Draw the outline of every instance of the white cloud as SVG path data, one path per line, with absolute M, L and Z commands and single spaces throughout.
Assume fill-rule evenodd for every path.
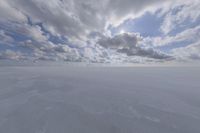
M 195 22 L 199 17 L 200 19 L 200 11 L 199 13 L 200 1 L 198 0 L 193 0 L 189 1 L 185 0 L 186 1 L 175 1 L 174 5 L 170 5 L 173 6 L 167 10 L 169 11 L 166 11 L 166 15 L 165 15 L 163 23 L 161 27 L 161 31 L 165 34 L 171 33 L 170 32 L 178 27 L 184 26 L 183 23 L 183 22 L 188 21 Z
M 160 36 L 158 37 L 147 37 L 143 39 L 143 44 L 147 46 L 149 45 L 155 47 L 157 47 L 169 45 L 173 45 L 174 43 L 185 42 L 198 42 L 200 37 L 200 26 L 197 26 L 193 28 L 189 28 L 173 36 L 169 36 L 169 35 L 161 37 Z
M 6 50 L 2 52 L 0 52 L 0 59 L 7 59 L 16 60 L 25 59 L 25 58 L 22 54 L 21 52 L 18 52 L 10 50 Z
M 108 18 L 109 23 L 115 26 L 120 25 L 118 24 L 123 23 L 124 20 L 132 18 L 130 19 L 132 19 L 136 18 L 142 15 L 146 12 L 150 12 L 154 13 L 157 9 L 167 6 L 170 4 L 170 0 L 161 0 L 163 1 L 157 0 L 109 0 L 107 7 Z
M 155 12 L 162 8 L 160 15 L 166 16 L 161 27 L 162 31 L 166 34 L 173 30 L 178 25 L 182 23 L 188 18 L 192 21 L 196 21 L 200 14 L 198 10 L 200 2 L 196 0 L 189 1 L 185 0 L 178 0 L 174 1 L 170 0 L 105 0 L 98 1 L 94 0 L 15 0 L 10 0 L 4 1 L 0 0 L 0 25 L 3 32 L 0 32 L 1 44 L 5 43 L 10 44 L 14 41 L 13 46 L 26 48 L 30 52 L 28 56 L 32 56 L 36 59 L 49 60 L 64 60 L 68 61 L 87 60 L 94 62 L 105 62 L 116 59 L 121 60 L 131 60 L 135 56 L 146 58 L 159 59 L 168 59 L 170 56 L 164 54 L 151 48 L 147 48 L 152 46 L 154 47 L 167 45 L 173 42 L 180 42 L 186 40 L 193 40 L 199 37 L 198 35 L 199 28 L 195 27 L 187 30 L 174 36 L 169 36 L 150 38 L 144 38 L 143 43 L 146 43 L 150 46 L 144 45 L 146 48 L 138 46 L 140 42 L 141 37 L 129 34 L 129 33 L 113 37 L 110 36 L 110 31 L 106 29 L 109 24 L 113 25 L 117 25 L 123 22 L 127 19 L 133 18 L 140 16 L 146 12 L 154 13 Z M 49 36 L 50 34 L 56 37 L 63 37 L 67 39 L 61 44 L 60 43 L 56 44 L 50 41 Z M 19 35 L 26 39 L 18 41 L 12 39 L 10 35 Z M 181 5 L 184 5 L 174 15 L 172 9 Z M 93 36 L 89 36 L 93 33 L 101 33 L 101 35 L 96 38 Z M 96 41 L 100 39 L 98 43 Z
M 191 44 L 185 47 L 179 48 L 174 49 L 171 51 L 174 56 L 177 57 L 178 60 L 183 60 L 181 61 L 185 60 L 183 61 L 190 60 L 200 60 L 200 39 L 198 42 Z

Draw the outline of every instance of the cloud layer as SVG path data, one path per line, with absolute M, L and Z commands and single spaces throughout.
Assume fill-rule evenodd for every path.
M 152 58 L 157 59 L 168 59 L 171 57 L 167 55 L 153 49 L 147 48 L 143 48 L 139 46 L 139 41 L 143 40 L 142 39 L 141 37 L 135 34 L 128 33 L 124 33 L 113 37 L 114 38 L 106 38 L 100 39 L 98 43 L 102 46 L 106 48 L 114 49 L 118 52 L 120 53 L 124 53 L 129 56 L 139 56 Z
M 166 52 L 159 48 L 176 43 L 188 42 L 192 46 L 194 44 L 198 45 L 199 31 L 199 26 L 198 21 L 200 18 L 200 14 L 198 10 L 200 3 L 198 0 L 186 1 L 188 0 L 162 0 L 103 0 L 99 1 L 93 0 L 19 0 L 8 0 L 6 1 L 0 0 L 0 47 L 1 59 L 17 59 L 40 60 L 51 60 L 97 62 L 115 62 L 117 59 L 120 63 L 125 61 L 130 62 L 142 58 L 145 60 L 148 58 L 154 60 L 167 61 L 171 59 L 179 58 L 175 52 L 177 48 L 173 48 Z M 110 27 L 118 28 L 118 26 L 122 26 L 129 20 L 133 21 L 138 18 L 142 18 L 145 13 L 149 13 L 155 16 L 163 22 L 160 25 L 160 35 L 155 37 L 147 36 L 143 36 L 139 33 L 131 32 L 114 33 Z M 190 46 L 186 46 L 183 50 Z M 27 58 L 21 58 L 21 56 L 25 57 Z

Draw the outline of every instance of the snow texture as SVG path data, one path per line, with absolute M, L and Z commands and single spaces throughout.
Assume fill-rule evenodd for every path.
M 179 68 L 177 67 L 120 67 L 60 67 L 0 67 L 0 133 L 200 133 L 200 68 L 190 67 Z

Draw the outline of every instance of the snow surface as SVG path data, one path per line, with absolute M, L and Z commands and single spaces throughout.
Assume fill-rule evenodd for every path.
M 133 67 L 116 68 L 112 67 L 48 67 L 0 67 L 0 133 L 200 133 L 200 68 L 188 67 L 181 68 L 175 67 L 143 67 L 139 68 Z

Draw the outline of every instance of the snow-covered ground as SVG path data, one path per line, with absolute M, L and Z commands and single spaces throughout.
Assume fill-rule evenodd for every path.
M 181 68 L 175 67 L 137 67 L 126 67 L 122 68 L 118 67 L 67 67 L 38 67 L 0 67 L 0 133 L 200 133 L 200 68 L 188 67 Z

